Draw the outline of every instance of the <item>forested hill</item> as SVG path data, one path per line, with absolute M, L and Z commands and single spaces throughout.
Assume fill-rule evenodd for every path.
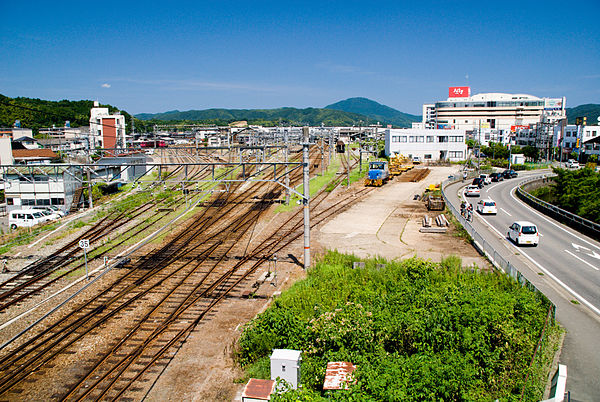
M 566 111 L 569 124 L 575 124 L 575 118 L 580 117 L 587 116 L 587 125 L 598 125 L 598 116 L 600 116 L 600 104 L 585 104 L 572 108 L 566 108 Z
M 89 126 L 90 111 L 93 106 L 93 101 L 89 100 L 71 101 L 67 100 L 55 101 L 43 100 L 23 97 L 11 98 L 0 94 L 0 127 L 12 127 L 16 120 L 20 120 L 22 128 L 30 128 L 34 130 L 34 135 L 41 128 L 51 127 L 54 125 L 57 127 L 63 127 L 66 121 L 70 121 L 71 127 Z M 120 112 L 125 116 L 129 132 L 131 117 L 125 110 Z M 111 112 L 119 111 L 119 109 L 110 105 L 100 105 L 103 107 L 108 107 Z
M 411 122 L 418 122 L 422 120 L 421 116 L 413 115 L 401 112 L 395 109 L 366 98 L 360 97 L 354 97 L 326 106 L 325 108 L 361 114 L 380 122 L 390 124 L 401 127 L 411 127 Z
M 186 121 L 205 121 L 229 123 L 233 121 L 246 120 L 251 124 L 274 125 L 280 124 L 287 125 L 306 125 L 317 126 L 322 124 L 326 126 L 352 126 L 361 120 L 367 124 L 375 123 L 375 120 L 362 115 L 335 110 L 316 108 L 308 108 L 302 109 L 287 107 L 274 109 L 214 109 L 179 111 L 178 110 L 154 114 L 139 114 L 134 117 L 143 120 Z

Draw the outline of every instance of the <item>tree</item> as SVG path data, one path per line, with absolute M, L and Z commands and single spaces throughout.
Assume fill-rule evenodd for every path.
M 535 147 L 528 145 L 524 147 L 523 147 L 522 151 L 525 157 L 526 157 L 536 162 L 539 158 L 539 149 Z

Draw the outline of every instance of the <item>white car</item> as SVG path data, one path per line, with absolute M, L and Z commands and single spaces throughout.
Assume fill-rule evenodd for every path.
M 485 200 L 481 200 L 477 203 L 476 210 L 481 214 L 497 214 L 497 208 L 496 204 L 493 200 L 489 199 L 483 199 Z
M 480 190 L 478 186 L 476 185 L 468 185 L 465 190 L 465 193 L 464 191 L 465 196 L 474 197 L 479 197 L 480 195 Z
M 485 185 L 491 184 L 491 177 L 487 174 L 480 174 L 480 178 L 482 178 Z
M 513 241 L 517 245 L 530 245 L 537 246 L 539 243 L 539 233 L 536 225 L 530 222 L 526 221 L 515 221 L 509 228 L 507 235 L 509 239 Z
M 566 164 L 567 169 L 568 168 L 571 168 L 576 169 L 580 167 L 579 163 L 575 160 L 571 159 L 569 159 Z

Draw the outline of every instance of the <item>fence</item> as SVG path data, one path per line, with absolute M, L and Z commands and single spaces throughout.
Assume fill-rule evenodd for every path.
M 600 239 L 600 224 L 594 222 L 584 218 L 537 198 L 522 188 L 528 185 L 532 185 L 538 182 L 545 182 L 549 179 L 548 175 L 543 177 L 531 179 L 521 182 L 517 188 L 517 196 L 525 202 L 541 212 L 550 216 L 564 223 L 573 228 L 578 229 L 591 236 Z
M 526 287 L 535 293 L 542 300 L 544 304 L 552 308 L 552 319 L 555 319 L 555 305 L 524 276 L 521 272 L 499 253 L 498 253 L 490 243 L 486 241 L 484 237 L 476 231 L 472 224 L 465 219 L 448 199 L 446 195 L 445 189 L 448 185 L 462 180 L 462 175 L 449 176 L 450 177 L 442 183 L 442 195 L 446 203 L 447 207 L 461 224 L 473 240 L 475 245 L 492 263 L 496 267 L 500 269 L 513 278 L 522 286 Z
M 446 203 L 447 207 L 470 235 L 479 251 L 490 259 L 493 265 L 503 271 L 509 276 L 515 279 L 520 285 L 525 287 L 534 292 L 541 302 L 548 310 L 548 314 L 530 363 L 525 381 L 521 390 L 521 399 L 526 395 L 525 400 L 537 395 L 535 380 L 532 382 L 528 381 L 531 372 L 536 376 L 543 376 L 544 366 L 539 356 L 536 352 L 541 348 L 545 348 L 548 341 L 546 329 L 549 318 L 553 324 L 556 316 L 556 307 L 546 296 L 521 274 L 521 272 L 499 253 L 494 248 L 466 219 L 462 217 L 452 203 L 448 200 L 445 189 L 450 184 L 458 182 L 463 180 L 463 175 L 459 174 L 454 176 L 450 176 L 442 184 L 442 195 Z M 556 398 L 555 401 L 562 401 L 563 399 Z

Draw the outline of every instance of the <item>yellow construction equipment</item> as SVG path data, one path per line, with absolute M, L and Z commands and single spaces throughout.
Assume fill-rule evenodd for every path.
M 397 176 L 408 170 L 412 169 L 414 166 L 409 158 L 404 156 L 400 154 L 390 156 L 390 165 L 389 163 L 390 175 L 392 177 Z

